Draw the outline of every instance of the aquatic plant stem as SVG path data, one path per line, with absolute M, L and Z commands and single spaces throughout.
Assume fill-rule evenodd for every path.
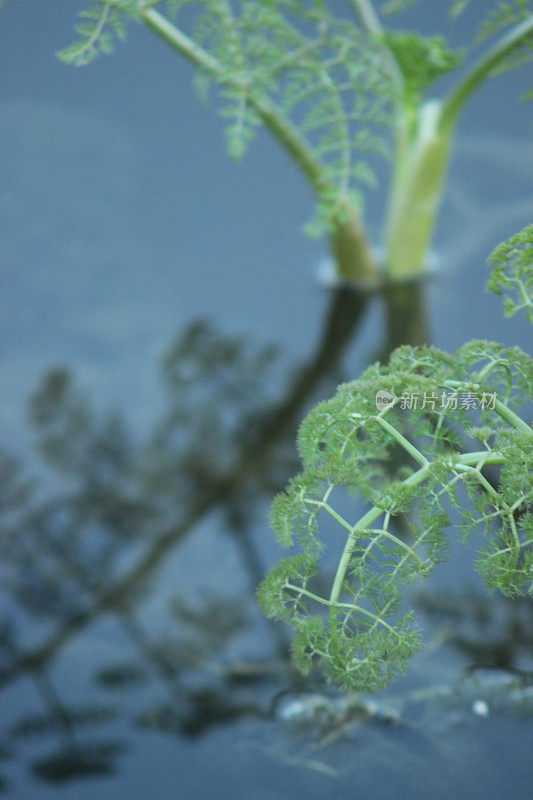
M 441 132 L 439 126 L 441 103 L 432 99 L 419 108 L 411 135 L 402 134 L 397 145 L 396 162 L 389 198 L 389 203 L 385 228 L 386 253 L 385 258 L 385 271 L 387 279 L 393 282 L 410 280 L 423 274 L 427 269 L 428 252 L 431 242 L 446 175 L 452 139 L 452 131 Z
M 530 435 L 533 433 L 533 429 L 504 404 L 501 401 L 495 400 L 495 409 L 499 416 L 506 421 L 509 425 L 517 430 Z
M 368 305 L 368 295 L 348 288 L 340 288 L 333 291 L 316 349 L 303 368 L 297 371 L 286 395 L 266 416 L 238 464 L 229 464 L 226 475 L 186 511 L 183 519 L 172 524 L 153 541 L 145 552 L 140 553 L 136 561 L 84 609 L 62 624 L 59 629 L 51 633 L 40 643 L 20 653 L 11 665 L 0 671 L 0 688 L 15 680 L 22 674 L 38 670 L 51 661 L 62 648 L 78 633 L 104 614 L 120 614 L 133 603 L 139 589 L 161 565 L 176 546 L 180 544 L 203 518 L 228 500 L 233 491 L 252 475 L 264 469 L 265 458 L 282 438 L 292 436 L 301 412 L 351 341 L 354 332 L 361 323 Z M 77 572 L 72 576 L 79 582 L 80 576 Z
M 385 512 L 383 508 L 373 505 L 358 521 L 353 527 L 348 537 L 336 572 L 331 591 L 329 601 L 332 606 L 336 606 L 338 603 L 346 573 L 357 539 L 358 532 L 366 530 Z M 495 465 L 505 463 L 505 458 L 503 454 L 495 451 L 487 455 L 487 451 L 481 451 L 457 455 L 450 462 L 450 470 L 457 466 L 476 466 L 483 458 L 486 465 Z M 424 482 L 429 476 L 432 463 L 428 463 L 415 472 L 402 482 L 406 486 L 417 486 Z
M 428 251 L 432 241 L 436 218 L 443 192 L 454 134 L 459 114 L 469 98 L 509 54 L 533 34 L 533 15 L 503 36 L 478 62 L 460 83 L 443 101 L 429 100 L 420 106 L 407 134 L 406 121 L 409 115 L 407 107 L 404 114 L 398 113 L 398 131 L 394 173 L 390 191 L 384 238 L 386 243 L 385 270 L 387 279 L 394 282 L 407 280 L 422 274 L 427 270 Z
M 372 619 L 400 638 L 400 634 L 389 624 L 379 616 L 356 604 L 339 602 L 332 603 L 331 600 L 327 600 L 301 587 L 288 583 L 285 586 L 285 588 L 295 591 L 300 595 L 305 596 L 323 605 L 335 608 L 346 608 L 364 615 Z
M 282 114 L 274 103 L 253 93 L 245 80 L 227 76 L 222 66 L 217 60 L 174 25 L 154 8 L 144 8 L 140 13 L 140 19 L 169 45 L 196 66 L 222 84 L 243 93 L 243 99 L 267 127 L 305 176 L 319 199 L 332 194 L 335 189 L 327 178 L 324 166 L 314 155 L 306 140 L 292 123 Z M 342 280 L 364 288 L 377 286 L 378 280 L 378 267 L 357 208 L 345 200 L 336 218 L 332 220 L 330 238 L 332 250 L 336 260 L 338 277 Z
M 379 40 L 388 70 L 396 86 L 398 98 L 402 95 L 404 79 L 394 54 L 387 44 L 384 35 L 385 32 L 378 15 L 372 3 L 368 0 L 349 0 L 350 3 L 363 28 L 370 34 Z
M 514 27 L 495 44 L 477 63 L 461 82 L 448 96 L 443 104 L 439 127 L 443 131 L 453 127 L 460 112 L 465 104 L 474 92 L 499 65 L 508 54 L 527 40 L 533 33 L 533 14 L 525 20 Z
M 370 0 L 350 0 L 350 4 L 354 9 L 364 28 L 370 33 L 377 36 L 384 32 L 376 12 Z
M 494 409 L 499 416 L 512 427 L 519 431 L 529 435 L 533 434 L 533 428 L 523 420 L 506 405 L 496 398 L 494 401 Z M 461 385 L 458 381 L 448 380 L 444 384 L 451 388 L 456 388 Z
M 375 419 L 383 428 L 389 432 L 402 448 L 412 456 L 414 460 L 415 460 L 424 467 L 428 465 L 428 461 L 422 453 L 398 431 L 381 416 L 377 415 Z

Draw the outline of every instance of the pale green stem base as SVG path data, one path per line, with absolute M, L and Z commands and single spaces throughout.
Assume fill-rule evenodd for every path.
M 431 242 L 447 169 L 453 129 L 442 130 L 439 124 L 441 105 L 438 101 L 429 101 L 421 107 L 414 136 L 400 155 L 392 188 L 385 236 L 386 242 L 385 273 L 388 280 L 395 281 L 407 280 L 422 274 L 427 267 L 427 255 Z
M 330 234 L 330 246 L 335 260 L 336 272 L 339 282 L 348 284 L 362 290 L 371 290 L 377 288 L 380 283 L 380 269 L 364 230 L 359 215 L 349 208 L 346 213 L 346 221 L 339 222 Z

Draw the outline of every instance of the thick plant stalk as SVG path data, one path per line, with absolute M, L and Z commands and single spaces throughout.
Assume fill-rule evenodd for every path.
M 443 105 L 440 125 L 442 130 L 449 129 L 454 125 L 461 110 L 474 92 L 500 64 L 507 55 L 533 36 L 533 14 L 522 22 L 514 27 L 497 42 L 494 46 L 472 69 L 463 80 L 447 98 Z
M 418 275 L 415 279 L 394 282 L 389 281 L 384 284 L 382 292 L 382 299 L 384 307 L 384 321 L 385 327 L 383 339 L 383 348 L 379 355 L 380 360 L 386 362 L 393 351 L 398 347 L 404 345 L 420 346 L 431 343 L 431 334 L 427 311 L 426 296 L 427 281 L 421 280 Z
M 427 269 L 427 254 L 432 241 L 434 229 L 446 178 L 450 152 L 458 117 L 468 99 L 513 50 L 519 47 L 533 34 L 533 15 L 508 32 L 480 60 L 443 102 L 432 100 L 427 102 L 420 107 L 414 129 L 410 137 L 400 137 L 397 153 L 396 169 L 391 190 L 385 233 L 386 248 L 385 271 L 387 279 L 393 281 L 409 280 L 422 274 Z M 404 129 L 403 121 L 399 126 Z
M 367 238 L 359 216 L 355 209 L 346 209 L 346 219 L 334 224 L 330 237 L 331 249 L 335 260 L 337 277 L 341 283 L 345 283 L 363 290 L 377 288 L 380 281 L 378 265 Z
M 397 165 L 392 188 L 385 235 L 386 243 L 385 271 L 388 279 L 393 281 L 408 280 L 421 275 L 426 267 L 427 255 L 433 236 L 434 227 L 446 176 L 453 130 L 441 131 L 440 124 L 441 104 L 437 101 L 430 101 L 421 107 L 412 144 L 404 148 L 404 152 Z
M 371 0 L 349 0 L 363 30 L 382 44 L 382 55 L 396 89 L 396 165 L 389 197 L 384 236 L 386 251 L 383 267 L 378 264 L 369 242 L 358 207 L 349 201 L 339 198 L 341 207 L 330 223 L 329 239 L 339 281 L 363 289 L 376 289 L 381 282 L 392 283 L 412 280 L 425 272 L 447 171 L 454 130 L 462 107 L 473 93 L 510 53 L 525 43 L 533 34 L 533 15 L 514 26 L 481 58 L 443 102 L 431 100 L 414 109 L 404 98 L 404 77 L 393 53 L 387 46 L 381 23 Z M 307 179 L 319 201 L 335 196 L 337 188 L 331 183 L 326 167 L 295 124 L 289 120 L 275 103 L 254 91 L 245 78 L 229 74 L 218 60 L 156 10 L 157 0 L 139 5 L 136 17 L 189 61 L 227 88 L 242 94 L 242 100 L 261 120 Z

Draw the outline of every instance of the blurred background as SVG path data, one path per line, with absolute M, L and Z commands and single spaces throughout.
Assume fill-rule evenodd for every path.
M 0 686 L 0 789 L 18 798 L 167 797 L 296 798 L 351 797 L 355 789 L 364 797 L 527 797 L 531 698 L 524 676 L 531 667 L 531 604 L 486 597 L 463 554 L 418 598 L 431 646 L 388 694 L 403 697 L 398 723 L 385 696 L 376 707 L 356 707 L 320 685 L 299 682 L 287 664 L 288 641 L 282 628 L 269 626 L 257 609 L 253 591 L 267 568 L 280 556 L 266 520 L 270 499 L 299 467 L 293 445 L 295 430 L 309 406 L 358 373 L 386 348 L 381 300 L 325 287 L 318 276 L 328 257 L 325 243 L 303 237 L 302 228 L 312 215 L 313 203 L 306 185 L 266 133 L 260 132 L 242 163 L 228 160 L 215 97 L 203 104 L 192 87 L 192 70 L 149 31 L 132 24 L 126 44 L 85 68 L 66 67 L 53 54 L 71 42 L 79 4 L 9 0 L 0 11 L 1 290 L 0 407 Z M 433 271 L 425 287 L 431 342 L 452 351 L 469 338 L 487 338 L 526 348 L 531 334 L 524 319 L 503 320 L 500 300 L 486 293 L 487 257 L 495 245 L 532 221 L 530 111 L 519 99 L 529 87 L 525 71 L 495 78 L 477 94 L 462 118 L 436 238 Z M 446 30 L 457 47 L 470 39 L 480 7 L 475 3 L 459 23 L 449 24 L 442 4 L 421 4 L 395 23 L 427 34 Z M 418 686 L 450 685 L 473 665 L 490 669 L 431 699 L 412 695 Z M 377 189 L 366 198 L 369 227 L 379 245 L 384 192 Z M 519 698 L 511 709 L 503 685 Z

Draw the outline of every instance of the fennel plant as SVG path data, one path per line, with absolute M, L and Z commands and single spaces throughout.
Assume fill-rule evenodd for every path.
M 489 588 L 511 596 L 533 592 L 533 510 L 532 506 L 533 430 L 520 412 L 533 398 L 533 360 L 521 350 L 485 341 L 471 341 L 451 356 L 434 347 L 399 347 L 386 365 L 375 363 L 355 381 L 340 386 L 333 398 L 319 403 L 304 420 L 298 438 L 303 470 L 275 500 L 271 512 L 271 523 L 281 546 L 299 548 L 299 552 L 277 563 L 258 590 L 264 612 L 294 627 L 293 655 L 297 667 L 306 674 L 317 661 L 327 679 L 348 690 L 370 692 L 384 688 L 397 673 L 404 671 L 410 658 L 422 645 L 412 611 L 405 609 L 405 593 L 410 584 L 428 577 L 438 562 L 446 559 L 448 527 L 455 526 L 463 539 L 480 529 L 487 537 L 477 556 L 477 567 Z M 508 314 L 525 307 L 530 317 L 533 300 L 533 225 L 497 248 L 490 259 L 496 266 L 489 286 L 506 297 Z M 340 548 L 336 571 L 328 591 L 316 579 L 324 549 Z M 355 504 L 348 494 L 362 499 L 367 510 L 358 518 L 342 510 Z
M 528 0 L 482 3 L 481 19 L 475 40 L 467 50 L 453 51 L 442 36 L 423 37 L 417 33 L 385 28 L 386 13 L 412 5 L 414 0 L 374 3 L 369 0 L 308 0 L 95 0 L 81 15 L 77 41 L 59 53 L 60 59 L 78 66 L 87 64 L 99 54 L 111 52 L 115 40 L 124 38 L 128 21 L 144 24 L 197 68 L 199 84 L 204 92 L 211 83 L 219 87 L 223 115 L 228 118 L 227 139 L 230 154 L 237 159 L 244 154 L 258 126 L 264 125 L 304 175 L 316 197 L 317 213 L 308 230 L 328 235 L 339 279 L 366 288 L 418 277 L 424 272 L 445 180 L 451 148 L 460 113 L 479 86 L 496 73 L 520 66 L 532 59 L 533 17 Z M 363 195 L 366 188 L 376 183 L 373 165 L 376 154 L 391 159 L 391 177 L 382 229 L 384 256 L 380 264 L 364 223 Z M 450 73 L 454 75 L 451 88 L 438 100 L 429 95 L 436 80 Z M 456 0 L 449 5 L 452 17 L 460 17 L 473 0 Z
M 472 530 L 485 529 L 489 541 L 479 554 L 477 565 L 489 586 L 510 595 L 531 590 L 533 565 L 529 475 L 533 450 L 533 432 L 520 413 L 533 385 L 532 361 L 521 350 L 476 340 L 451 356 L 433 347 L 400 347 L 386 364 L 371 365 L 357 381 L 341 386 L 334 398 L 319 404 L 304 421 L 298 439 L 304 470 L 274 502 L 271 522 L 282 545 L 301 549 L 275 567 L 259 589 L 260 600 L 268 616 L 287 621 L 295 630 L 293 652 L 297 666 L 306 673 L 317 660 L 328 679 L 349 690 L 376 691 L 403 669 L 422 643 L 412 615 L 404 606 L 405 589 L 412 581 L 427 577 L 446 553 L 446 529 L 457 516 L 465 537 Z M 58 55 L 78 67 L 113 49 L 114 39 L 123 39 L 128 21 L 143 24 L 197 68 L 198 84 L 204 93 L 213 83 L 219 90 L 231 157 L 241 158 L 260 125 L 267 129 L 305 177 L 316 199 L 316 214 L 308 231 L 328 235 L 338 280 L 367 289 L 414 279 L 424 275 L 459 115 L 477 89 L 496 74 L 530 63 L 533 50 L 533 15 L 528 0 L 484 3 L 478 32 L 470 48 L 454 51 L 443 38 L 385 27 L 386 12 L 407 7 L 413 2 L 260 0 L 95 0 L 82 15 L 77 41 Z M 497 249 L 491 289 L 506 294 L 507 314 L 524 307 L 531 318 L 531 227 Z M 364 191 L 376 182 L 373 166 L 377 155 L 390 158 L 391 171 L 382 229 L 384 256 L 379 260 L 364 221 Z M 337 525 L 346 537 L 330 589 L 324 593 L 317 576 L 325 540 L 321 532 L 325 518 Z M 345 514 L 346 493 L 359 495 L 369 506 L 359 520 Z M 449 88 L 439 99 L 430 96 L 436 81 L 446 76 Z M 449 7 L 457 19 L 474 0 L 455 0 Z

